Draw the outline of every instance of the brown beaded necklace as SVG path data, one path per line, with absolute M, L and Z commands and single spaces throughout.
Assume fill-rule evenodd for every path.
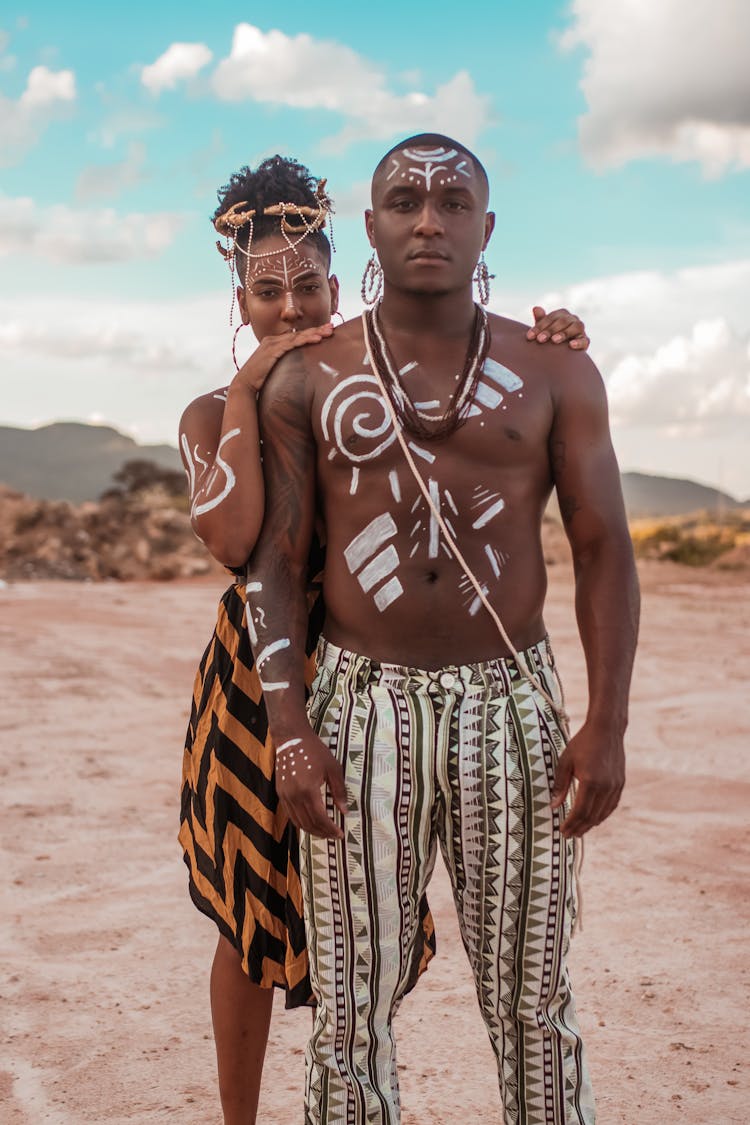
M 445 412 L 438 418 L 429 418 L 419 411 L 401 385 L 397 368 L 382 331 L 377 305 L 365 312 L 364 318 L 370 354 L 388 394 L 401 427 L 414 437 L 436 440 L 445 439 L 455 432 L 467 419 L 474 395 L 491 342 L 489 323 L 485 310 L 476 304 L 472 332 L 458 385 Z

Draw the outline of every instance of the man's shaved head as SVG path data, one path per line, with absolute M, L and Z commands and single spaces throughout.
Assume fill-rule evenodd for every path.
M 432 133 L 424 133 L 412 136 L 397 143 L 380 160 L 373 174 L 372 181 L 373 194 L 393 173 L 395 154 L 414 154 L 418 159 L 420 165 L 437 169 L 444 165 L 450 165 L 451 169 L 462 162 L 456 160 L 459 155 L 470 160 L 478 183 L 488 199 L 489 193 L 489 186 L 487 174 L 482 164 L 473 152 L 460 142 L 442 134 Z

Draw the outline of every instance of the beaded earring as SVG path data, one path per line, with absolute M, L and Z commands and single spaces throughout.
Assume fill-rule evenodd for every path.
M 361 288 L 362 301 L 369 306 L 374 305 L 381 297 L 383 286 L 383 272 L 382 267 L 377 257 L 375 250 L 367 263 L 364 271 Z
M 482 305 L 486 306 L 488 304 L 490 295 L 490 281 L 494 279 L 495 275 L 490 274 L 484 256 L 484 252 L 482 252 L 475 271 L 474 280 L 477 284 L 479 299 Z

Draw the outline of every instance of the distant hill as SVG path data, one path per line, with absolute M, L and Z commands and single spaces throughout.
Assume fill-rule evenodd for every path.
M 715 488 L 685 479 L 656 476 L 635 472 L 622 473 L 622 487 L 629 518 L 675 516 L 706 510 L 715 515 L 744 505 L 731 496 Z
M 180 469 L 181 463 L 177 449 L 169 445 L 141 445 L 111 427 L 71 422 L 60 422 L 31 430 L 0 425 L 0 483 L 35 497 L 47 499 L 66 499 L 76 503 L 96 498 L 112 484 L 112 476 L 127 460 L 140 459 L 150 460 L 165 468 Z M 626 505 L 630 518 L 674 516 L 705 510 L 715 513 L 741 506 L 735 498 L 714 488 L 688 480 L 657 476 L 635 472 L 625 472 L 622 477 Z
M 181 461 L 177 449 L 168 445 L 141 445 L 111 427 L 72 422 L 58 422 L 35 429 L 0 426 L 0 482 L 36 498 L 69 500 L 75 503 L 95 499 L 112 484 L 112 475 L 126 462 L 137 458 L 150 460 L 165 468 L 181 469 Z

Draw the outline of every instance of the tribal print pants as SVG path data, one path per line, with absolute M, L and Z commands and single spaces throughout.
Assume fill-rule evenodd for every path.
M 430 672 L 371 661 L 321 640 L 310 708 L 311 724 L 344 767 L 349 807 L 343 841 L 301 835 L 301 870 L 312 987 L 319 1004 L 306 1058 L 305 1125 L 399 1125 L 400 1105 L 392 1018 L 408 986 L 413 946 L 419 934 L 419 901 L 431 877 L 438 840 L 452 884 L 462 937 L 473 973 L 480 1007 L 496 1057 L 505 1125 L 594 1125 L 592 1094 L 565 963 L 574 911 L 573 848 L 559 833 L 562 812 L 551 812 L 550 798 L 556 764 L 564 742 L 555 714 L 510 658 Z M 553 699 L 560 697 L 551 652 L 546 639 L 523 654 Z M 342 822 L 328 796 L 328 814 Z

